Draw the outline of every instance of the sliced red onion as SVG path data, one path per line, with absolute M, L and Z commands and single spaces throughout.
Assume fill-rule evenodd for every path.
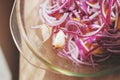
M 108 55 L 97 60 L 95 61 L 98 62 L 102 62 L 110 58 L 111 54 Z
M 85 35 L 82 36 L 91 36 L 95 35 L 101 31 L 103 29 L 104 25 L 103 23 L 102 26 L 99 27 L 99 25 L 98 25 L 99 29 L 95 30 L 97 31 L 90 32 Z
M 41 20 L 45 23 L 51 26 L 56 26 L 61 24 L 65 21 L 68 16 L 68 13 L 64 13 L 62 17 L 58 20 L 54 17 L 49 16 L 44 10 L 45 9 L 40 9 L 39 13 L 40 11 L 40 14 Z
M 52 13 L 58 11 L 65 6 L 68 2 L 68 0 L 64 1 L 64 3 L 58 7 L 51 10 Z
M 72 58 L 76 60 L 78 60 L 79 53 L 77 45 L 75 44 L 76 43 L 71 40 L 69 40 L 68 45 L 68 49 L 70 53 Z
M 40 18 L 43 23 L 48 25 L 52 27 L 53 28 L 52 31 L 51 38 L 53 42 L 53 38 L 54 39 L 52 35 L 56 34 L 58 31 L 62 30 L 65 34 L 66 38 L 66 42 L 64 46 L 63 45 L 61 49 L 55 49 L 58 53 L 58 54 L 63 56 L 69 59 L 75 63 L 78 64 L 92 65 L 92 66 L 96 65 L 95 62 L 101 62 L 107 60 L 111 54 L 104 53 L 104 52 L 98 55 L 99 54 L 93 52 L 95 51 L 99 48 L 103 49 L 103 51 L 107 51 L 111 53 L 120 53 L 119 46 L 120 48 L 120 43 L 119 45 L 120 39 L 120 31 L 118 27 L 118 21 L 120 17 L 120 9 L 119 11 L 120 5 L 120 1 L 118 0 L 45 0 L 45 2 L 40 6 L 39 15 L 40 13 Z
M 100 10 L 99 12 L 93 14 L 88 18 L 91 20 L 98 16 L 100 14 Z
M 109 25 L 110 24 L 111 18 L 111 14 L 112 10 L 113 0 L 110 0 L 108 10 L 108 12 L 106 16 L 106 21 Z
M 86 1 L 87 4 L 92 7 L 95 8 L 99 9 L 100 8 L 99 3 L 100 2 L 98 2 L 94 4 L 89 3 L 91 2 Z
M 119 7 L 120 7 L 120 0 L 116 0 Z
M 106 16 L 104 6 L 105 0 L 101 0 L 101 7 L 100 5 L 101 13 L 102 14 L 104 23 L 106 23 L 105 20 Z
M 120 50 L 118 50 L 108 49 L 106 50 L 112 53 L 115 53 L 120 54 Z

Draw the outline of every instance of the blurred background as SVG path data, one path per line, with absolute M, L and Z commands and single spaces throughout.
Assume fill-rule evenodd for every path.
M 18 80 L 19 70 L 19 53 L 14 43 L 10 32 L 9 25 L 9 21 L 10 15 L 12 8 L 14 0 L 0 0 L 0 80 Z

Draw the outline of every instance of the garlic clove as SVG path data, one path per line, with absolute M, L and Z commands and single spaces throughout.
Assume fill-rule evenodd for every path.
M 53 36 L 53 40 L 52 45 L 56 48 L 62 48 L 65 44 L 65 35 L 63 31 L 61 30 Z

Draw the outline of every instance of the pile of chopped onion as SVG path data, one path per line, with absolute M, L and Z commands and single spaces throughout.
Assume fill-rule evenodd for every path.
M 40 18 L 44 24 L 52 28 L 50 38 L 52 39 L 51 42 L 53 46 L 53 48 L 57 51 L 58 55 L 64 56 L 65 57 L 71 60 L 75 63 L 77 64 L 94 65 L 98 62 L 101 62 L 106 60 L 113 54 L 120 54 L 120 0 L 45 0 L 45 2 L 41 5 L 40 6 L 39 12 Z

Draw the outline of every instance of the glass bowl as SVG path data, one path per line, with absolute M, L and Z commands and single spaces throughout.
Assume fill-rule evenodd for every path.
M 42 24 L 42 23 L 40 20 L 38 11 L 41 3 L 45 1 L 43 0 L 23 0 L 16 0 L 11 14 L 10 23 L 11 34 L 12 34 L 14 41 L 15 42 L 17 47 L 21 53 L 28 62 L 34 66 L 38 68 L 42 68 L 46 70 L 50 70 L 54 72 L 70 76 L 85 77 L 91 77 L 100 76 L 108 74 L 119 71 L 120 69 L 120 56 L 116 55 L 114 57 L 116 58 L 111 57 L 110 59 L 103 63 L 99 65 L 94 67 L 90 66 L 82 65 L 77 65 L 73 64 L 73 62 L 65 58 L 59 57 L 54 51 L 51 47 L 50 40 L 47 40 L 44 44 L 42 37 L 41 38 L 41 33 L 39 29 L 32 29 L 32 26 L 34 26 Z

